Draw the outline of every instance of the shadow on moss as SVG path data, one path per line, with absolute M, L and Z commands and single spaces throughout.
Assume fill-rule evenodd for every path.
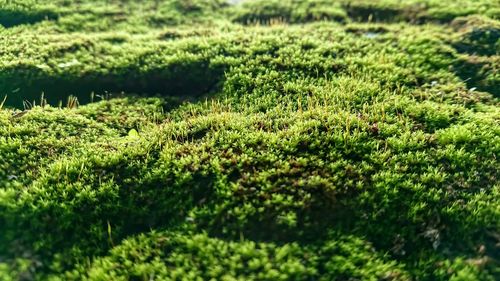
M 457 74 L 467 85 L 468 89 L 476 89 L 482 91 L 488 92 L 492 94 L 496 97 L 500 97 L 500 90 L 498 86 L 500 82 L 495 74 L 496 69 L 495 62 L 491 62 L 487 57 L 469 56 L 469 57 L 458 59 L 454 66 L 454 70 Z
M 122 93 L 127 94 L 131 93 L 148 96 L 160 95 L 165 96 L 172 96 L 182 98 L 193 98 L 214 92 L 219 89 L 224 72 L 224 67 L 219 65 L 211 65 L 209 61 L 199 60 L 197 61 L 183 62 L 164 68 L 151 69 L 145 72 L 136 67 L 125 69 L 119 69 L 109 74 L 91 73 L 82 75 L 76 74 L 49 74 L 38 68 L 30 66 L 22 68 L 18 67 L 11 69 L 0 75 L 0 81 L 9 81 L 9 83 L 1 83 L 0 92 L 8 95 L 6 106 L 21 108 L 25 100 L 38 102 L 43 94 L 48 103 L 55 105 L 61 102 L 65 103 L 70 94 L 77 97 L 80 104 L 86 104 L 93 101 L 93 94 L 111 96 Z
M 7 28 L 13 27 L 19 25 L 28 24 L 32 24 L 46 20 L 58 20 L 58 15 L 51 11 L 18 11 L 7 9 L 0 9 L 0 25 L 1 25 Z

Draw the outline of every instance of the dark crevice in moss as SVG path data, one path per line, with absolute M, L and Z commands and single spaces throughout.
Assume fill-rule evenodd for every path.
M 469 57 L 458 59 L 453 66 L 455 72 L 466 84 L 469 89 L 476 89 L 480 91 L 488 92 L 492 94 L 496 97 L 500 97 L 500 91 L 498 78 L 495 78 L 494 72 L 495 70 L 493 65 L 491 65 L 489 61 L 484 61 L 486 59 L 475 56 L 467 56 Z
M 224 66 L 211 66 L 209 61 L 194 61 L 170 66 L 164 69 L 152 69 L 144 72 L 137 68 L 119 70 L 109 74 L 65 75 L 50 75 L 35 67 L 19 68 L 13 69 L 1 75 L 0 81 L 7 81 L 0 86 L 0 93 L 8 95 L 5 106 L 23 108 L 23 101 L 34 101 L 38 103 L 43 95 L 49 104 L 56 105 L 60 102 L 66 103 L 67 98 L 71 95 L 77 97 L 80 104 L 86 104 L 96 100 L 95 96 L 122 96 L 131 93 L 146 96 L 170 96 L 189 99 L 216 92 L 220 89 L 224 74 Z
M 349 17 L 357 21 L 366 22 L 390 22 L 400 20 L 404 20 L 406 19 L 401 13 L 402 10 L 388 7 L 381 7 L 358 5 L 347 5 L 344 7 Z
M 58 16 L 55 12 L 49 11 L 27 11 L 29 10 L 24 11 L 4 9 L 0 9 L 0 25 L 1 25 L 7 28 L 25 24 L 32 24 L 46 20 L 57 20 Z
M 463 35 L 460 41 L 454 43 L 453 46 L 461 53 L 466 53 L 472 55 L 491 56 L 500 54 L 500 28 L 489 26 L 491 27 L 484 27 L 474 28 L 469 32 Z

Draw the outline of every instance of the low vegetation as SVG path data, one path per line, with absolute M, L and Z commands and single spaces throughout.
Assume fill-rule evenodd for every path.
M 500 147 L 500 5 L 494 1 L 401 1 L 327 0 L 247 1 L 235 4 L 214 0 L 103 1 L 0 0 L 0 261 L 0 280 L 498 280 L 500 276 L 500 202 L 499 165 Z

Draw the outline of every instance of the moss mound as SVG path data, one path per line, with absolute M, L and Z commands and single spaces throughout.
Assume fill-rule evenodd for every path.
M 499 5 L 486 1 L 459 1 L 461 10 L 444 7 L 444 1 L 284 1 L 255 1 L 232 5 L 219 1 L 84 1 L 40 1 L 36 3 L 25 0 L 7 7 L 15 11 L 31 3 L 34 10 L 50 10 L 57 18 L 21 23 L 0 30 L 0 94 L 8 95 L 0 107 L 0 280 L 497 280 L 500 276 L 500 187 L 499 183 L 500 127 L 497 26 Z

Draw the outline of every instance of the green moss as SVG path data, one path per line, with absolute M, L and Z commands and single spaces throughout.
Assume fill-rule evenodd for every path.
M 266 1 L 254 1 L 230 6 L 221 1 L 86 1 L 21 1 L 36 11 L 52 11 L 58 18 L 14 25 L 0 30 L 0 97 L 8 96 L 0 108 L 0 280 L 339 280 L 497 280 L 499 275 L 499 194 L 500 116 L 498 97 L 498 63 L 495 6 L 491 1 Z M 5 10 L 22 11 L 25 6 L 10 3 Z
M 318 0 L 306 1 L 289 0 L 285 1 L 243 1 L 232 13 L 234 21 L 246 24 L 259 23 L 269 23 L 282 21 L 296 23 L 322 20 L 342 22 L 350 21 L 377 22 L 408 22 L 421 24 L 428 22 L 447 23 L 459 17 L 477 14 L 483 14 L 495 19 L 499 19 L 498 4 L 488 1 L 469 1 L 465 0 L 452 2 L 447 2 L 431 0 L 419 1 L 408 0 L 404 1 L 392 0 L 381 0 L 377 1 L 359 0 L 350 1 L 346 0 Z
M 217 279 L 274 280 L 299 280 L 308 279 L 331 280 L 339 280 L 346 276 L 365 279 L 387 278 L 391 280 L 408 280 L 407 274 L 396 264 L 385 261 L 383 255 L 376 253 L 370 245 L 355 237 L 341 236 L 310 248 L 305 248 L 295 244 L 277 245 L 270 243 L 257 243 L 246 241 L 234 242 L 211 238 L 204 234 L 186 235 L 173 232 L 154 233 L 140 236 L 126 241 L 121 245 L 114 249 L 110 256 L 97 260 L 92 266 L 88 273 L 89 280 L 129 280 L 135 278 L 155 278 L 165 280 L 174 280 L 181 277 L 189 280 L 198 278 L 209 279 L 213 278 Z M 124 258 L 131 263 L 121 263 L 120 258 Z M 138 248 L 146 250 L 144 252 L 136 252 Z M 331 259 L 322 260 L 329 256 L 335 256 Z

